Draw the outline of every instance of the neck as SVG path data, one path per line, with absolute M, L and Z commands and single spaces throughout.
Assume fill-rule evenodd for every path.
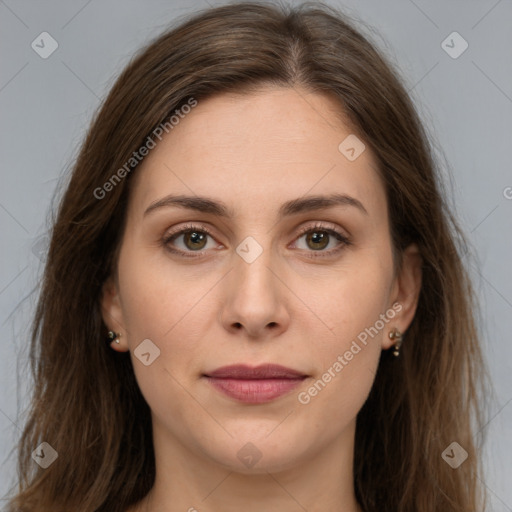
M 249 473 L 227 468 L 205 456 L 191 451 L 167 435 L 154 424 L 154 442 L 156 466 L 155 484 L 150 492 L 131 512 L 240 512 L 258 512 L 263 511 L 296 512 L 301 509 L 310 512 L 330 511 L 345 512 L 362 512 L 355 498 L 353 483 L 353 454 L 355 422 L 345 430 L 340 438 L 325 444 L 324 448 L 312 456 L 304 456 L 283 468 L 265 467 L 263 458 Z

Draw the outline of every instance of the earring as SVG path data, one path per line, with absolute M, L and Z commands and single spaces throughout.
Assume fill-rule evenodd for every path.
M 121 336 L 121 334 L 113 331 L 109 331 L 108 334 L 109 343 L 110 342 L 114 341 L 117 344 L 121 343 L 120 342 L 118 338 L 122 337 Z
M 395 328 L 394 330 L 389 333 L 389 338 L 393 340 L 395 340 L 395 345 L 393 353 L 394 356 L 397 357 L 399 356 L 399 352 L 402 341 L 402 334 L 399 330 Z

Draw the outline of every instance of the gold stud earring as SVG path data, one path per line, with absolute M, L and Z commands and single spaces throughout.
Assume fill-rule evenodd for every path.
M 121 343 L 120 342 L 118 338 L 122 337 L 121 336 L 121 334 L 113 331 L 109 331 L 108 334 L 109 343 L 110 342 L 114 341 L 117 344 Z
M 394 356 L 397 357 L 399 356 L 399 352 L 402 341 L 402 334 L 399 330 L 395 328 L 394 330 L 389 333 L 389 338 L 393 340 L 395 340 L 395 345 L 393 353 Z

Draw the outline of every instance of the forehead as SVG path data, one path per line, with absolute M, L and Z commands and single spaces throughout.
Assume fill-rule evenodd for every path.
M 133 204 L 138 209 L 168 192 L 215 196 L 233 205 L 254 207 L 254 202 L 288 199 L 305 195 L 337 192 L 349 194 L 356 197 L 366 204 L 370 195 L 374 210 L 385 208 L 385 195 L 375 161 L 369 149 L 354 133 L 354 129 L 343 119 L 340 106 L 332 97 L 299 89 L 285 88 L 281 89 L 268 89 L 248 94 L 221 94 L 201 101 L 173 127 L 149 153 L 136 171 Z M 355 152 L 345 153 L 351 146 L 355 148 L 357 159 L 349 159 Z

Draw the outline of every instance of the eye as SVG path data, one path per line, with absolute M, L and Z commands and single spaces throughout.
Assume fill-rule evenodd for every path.
M 305 238 L 306 247 L 296 247 L 313 253 L 308 256 L 311 257 L 319 257 L 330 256 L 338 252 L 351 243 L 348 238 L 337 229 L 318 223 L 313 226 L 306 226 L 300 230 L 300 234 L 297 240 Z M 323 250 L 334 241 L 338 241 L 337 246 L 328 250 Z
M 179 229 L 168 234 L 162 239 L 162 243 L 169 252 L 180 256 L 193 258 L 203 256 L 207 250 L 216 248 L 215 243 L 212 247 L 208 247 L 208 238 L 214 239 L 206 225 L 200 225 L 189 224 Z M 346 246 L 351 245 L 350 240 L 337 229 L 333 227 L 328 227 L 320 223 L 311 226 L 307 226 L 301 229 L 298 236 L 295 240 L 299 241 L 305 237 L 306 247 L 294 247 L 309 253 L 307 257 L 326 257 L 331 256 L 343 249 Z M 323 250 L 334 241 L 338 241 L 337 246 L 328 250 Z
M 167 234 L 162 241 L 165 247 L 171 252 L 186 257 L 194 257 L 201 256 L 204 250 L 209 249 L 208 244 L 208 237 L 212 238 L 210 232 L 206 226 L 202 225 L 191 225 L 189 224 L 176 231 Z M 179 245 L 175 243 L 182 237 L 181 248 L 176 249 L 172 246 Z M 198 253 L 196 254 L 189 254 L 191 253 Z

